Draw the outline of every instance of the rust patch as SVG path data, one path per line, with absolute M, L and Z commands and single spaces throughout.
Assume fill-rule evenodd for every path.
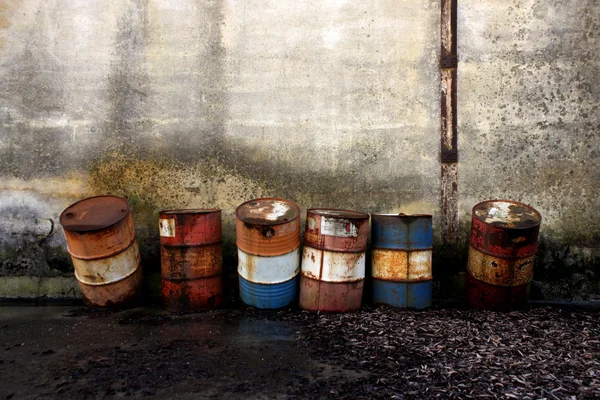
M 104 229 L 117 223 L 127 217 L 130 211 L 129 205 L 126 199 L 116 196 L 96 196 L 81 200 L 67 207 L 60 215 L 60 222 L 63 228 L 75 232 L 86 232 Z
M 137 304 L 140 299 L 143 274 L 141 265 L 138 265 L 134 273 L 122 280 L 104 285 L 88 285 L 78 280 L 78 283 L 83 294 L 84 300 L 89 306 L 101 308 L 110 307 L 123 307 Z
M 470 245 L 468 260 L 467 269 L 472 276 L 479 280 L 492 285 L 503 286 L 517 286 L 529 283 L 533 278 L 533 268 L 535 256 L 534 255 L 523 258 L 504 258 L 486 254 L 478 250 Z

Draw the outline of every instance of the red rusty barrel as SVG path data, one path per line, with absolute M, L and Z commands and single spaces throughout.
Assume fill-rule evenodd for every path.
M 530 283 L 533 278 L 533 266 L 537 246 L 539 230 L 542 218 L 539 212 L 527 205 L 509 200 L 491 200 L 477 204 L 472 210 L 472 221 L 469 242 L 469 255 L 467 267 L 467 299 L 474 307 L 489 309 L 508 310 L 518 308 L 527 304 Z
M 222 303 L 223 291 L 222 262 L 222 249 L 221 210 L 212 209 L 161 210 L 159 217 L 160 243 L 163 300 L 167 308 L 174 311 L 197 311 L 216 308 Z
M 133 302 L 139 295 L 143 278 L 139 251 L 130 210 L 127 200 L 116 196 L 96 196 L 76 202 L 64 210 L 60 217 L 60 222 L 63 227 L 67 243 L 67 249 L 71 256 L 75 270 L 75 275 L 87 304 L 95 307 L 122 306 Z
M 369 214 L 347 210 L 325 209 L 308 209 L 307 214 L 300 283 L 300 307 L 306 310 L 317 311 L 342 312 L 349 312 L 358 310 L 361 306 L 365 275 L 365 257 L 369 227 Z

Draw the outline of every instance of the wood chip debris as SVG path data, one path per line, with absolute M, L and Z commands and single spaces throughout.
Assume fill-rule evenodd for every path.
M 335 398 L 354 399 L 403 399 L 408 398 L 431 399 L 439 398 L 462 399 L 484 398 L 501 399 L 570 399 L 600 398 L 600 316 L 599 312 L 545 307 L 537 307 L 519 312 L 503 313 L 477 310 L 443 309 L 420 312 L 399 310 L 383 306 L 376 308 L 365 308 L 359 312 L 346 314 L 317 314 L 298 311 L 277 313 L 278 318 L 300 322 L 297 341 L 310 352 L 312 357 L 328 363 L 340 364 L 345 370 L 363 373 L 361 378 L 338 379 L 334 382 L 319 380 L 298 390 L 295 395 L 300 398 L 323 393 L 324 385 L 337 392 Z

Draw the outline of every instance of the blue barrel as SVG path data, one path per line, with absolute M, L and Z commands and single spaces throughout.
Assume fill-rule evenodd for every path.
M 431 249 L 433 232 L 432 229 L 432 215 L 426 215 L 386 214 L 372 214 L 372 245 L 378 248 L 389 249 L 407 250 L 414 249 Z
M 277 284 L 262 284 L 249 281 L 240 276 L 239 278 L 240 296 L 241 300 L 246 304 L 261 309 L 276 309 L 288 306 L 296 300 L 298 292 L 299 275 L 287 281 Z
M 386 304 L 400 308 L 426 309 L 432 305 L 432 281 L 416 282 L 395 282 L 378 279 L 374 279 L 373 284 L 373 303 L 378 304 Z
M 372 214 L 372 269 L 371 274 L 373 281 L 373 302 L 377 304 L 386 304 L 400 308 L 408 308 L 423 309 L 431 306 L 432 302 L 432 216 L 425 214 L 416 215 L 396 214 Z

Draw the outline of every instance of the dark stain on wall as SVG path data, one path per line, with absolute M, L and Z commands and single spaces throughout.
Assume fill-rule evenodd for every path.
M 126 153 L 134 151 L 137 139 L 149 126 L 144 126 L 146 117 L 145 103 L 150 93 L 150 78 L 145 67 L 146 56 L 145 54 L 148 43 L 148 0 L 136 0 L 129 3 L 129 7 L 126 13 L 119 18 L 118 25 L 118 31 L 113 46 L 114 52 L 108 79 L 108 98 L 110 105 L 109 119 L 103 130 L 105 137 L 104 148 L 99 154 L 104 154 L 111 151 L 120 151 Z
M 0 146 L 0 171 L 26 179 L 34 177 L 51 176 L 71 166 L 69 158 L 64 156 L 62 143 L 68 142 L 69 133 L 66 129 L 37 127 L 34 122 L 57 116 L 64 108 L 65 90 L 59 78 L 64 74 L 64 67 L 45 49 L 43 41 L 43 30 L 45 26 L 42 13 L 38 13 L 35 23 L 26 34 L 28 40 L 22 52 L 3 66 L 7 72 L 0 80 L 0 136 L 7 146 Z

